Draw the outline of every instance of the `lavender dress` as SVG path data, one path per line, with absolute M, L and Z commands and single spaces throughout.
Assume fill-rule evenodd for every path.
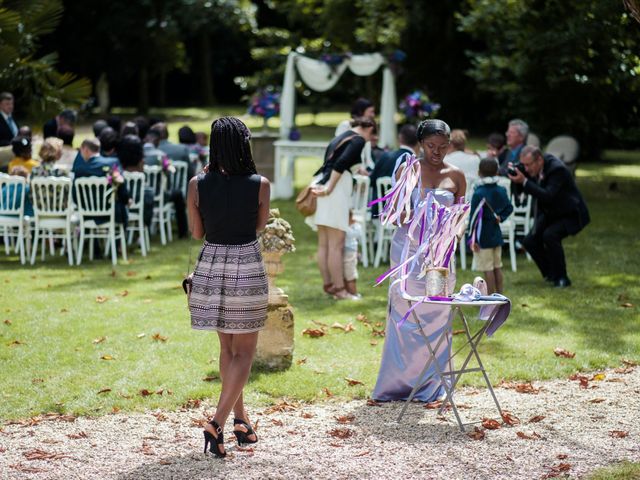
M 398 324 L 409 308 L 408 302 L 401 297 L 400 286 L 396 284 L 389 288 L 389 299 L 385 341 L 380 369 L 372 397 L 380 401 L 406 400 L 414 387 L 429 355 L 428 349 L 412 315 L 398 328 Z M 450 310 L 449 306 L 428 305 L 424 304 L 417 307 L 414 311 L 417 315 L 424 331 L 429 337 L 433 346 L 441 333 L 447 326 Z M 445 393 L 439 380 L 431 378 L 426 384 L 417 391 L 414 400 L 425 402 L 434 401 Z M 391 266 L 399 263 L 407 234 L 408 227 L 404 226 L 397 229 L 393 237 L 391 248 Z M 447 362 L 451 351 L 451 332 L 449 328 L 446 340 L 442 342 L 435 354 L 443 371 L 453 370 L 451 362 Z M 425 295 L 425 280 L 416 280 L 419 271 L 411 271 L 407 286 L 408 293 L 412 295 Z M 431 189 L 438 202 L 449 206 L 454 203 L 454 195 L 450 191 L 439 189 Z M 449 274 L 450 292 L 455 290 L 455 269 L 452 262 L 451 270 Z M 424 377 L 435 373 L 435 367 L 431 366 Z

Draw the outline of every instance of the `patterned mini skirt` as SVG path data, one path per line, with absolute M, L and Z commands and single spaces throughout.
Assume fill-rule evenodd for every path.
M 264 327 L 267 315 L 268 293 L 268 284 L 258 240 L 242 245 L 227 245 L 205 242 L 194 270 L 191 291 L 188 301 L 191 318 L 192 328 L 200 330 L 213 330 L 225 333 L 250 333 L 258 331 Z

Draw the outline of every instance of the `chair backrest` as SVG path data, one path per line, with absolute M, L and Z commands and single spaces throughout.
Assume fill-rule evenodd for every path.
M 527 146 L 531 146 L 540 147 L 540 140 L 538 136 L 534 133 L 530 132 L 527 136 L 526 144 Z
M 161 166 L 151 166 L 145 165 L 144 170 L 146 181 L 146 186 L 153 190 L 154 194 L 154 200 L 161 202 L 163 202 L 164 198 L 164 193 L 166 186 L 166 179 Z
M 58 217 L 71 215 L 72 211 L 71 190 L 72 183 L 71 179 L 64 177 L 38 177 L 31 180 L 31 190 L 33 198 L 33 204 L 34 212 L 37 217 L 48 216 L 54 216 Z
M 5 216 L 17 216 L 22 218 L 24 213 L 26 190 L 26 178 L 19 176 L 2 175 L 0 178 L 0 215 Z
M 389 190 L 393 187 L 393 179 L 389 175 L 384 177 L 380 177 L 376 179 L 376 198 L 381 198 L 387 194 Z
M 181 191 L 185 199 L 187 193 L 188 175 L 188 163 L 179 161 L 175 161 L 171 163 L 175 169 L 175 171 L 172 175 L 170 184 L 172 189 L 177 189 Z
M 144 200 L 144 192 L 146 179 L 146 175 L 141 172 L 133 172 L 125 171 L 123 174 L 126 187 L 132 198 L 132 202 L 129 206 L 130 209 L 138 211 L 143 208 Z
M 545 153 L 554 155 L 566 164 L 570 164 L 576 161 L 579 153 L 579 144 L 573 137 L 565 135 L 557 136 L 550 140 L 545 149 Z
M 97 216 L 114 217 L 115 209 L 115 191 L 108 182 L 106 177 L 82 177 L 76 179 L 74 182 L 75 200 L 78 213 L 82 216 Z
M 509 178 L 505 177 L 498 177 L 498 185 L 504 187 L 506 190 L 508 198 L 511 198 L 511 181 Z
M 355 184 L 352 196 L 352 208 L 356 214 L 362 214 L 366 213 L 368 207 L 367 206 L 369 198 L 370 186 L 370 180 L 368 176 L 358 175 L 354 175 Z

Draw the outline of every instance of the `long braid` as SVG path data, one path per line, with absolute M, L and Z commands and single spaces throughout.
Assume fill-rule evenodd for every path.
M 221 117 L 213 122 L 211 128 L 210 154 L 211 170 L 215 171 L 219 171 L 223 170 L 230 175 L 244 175 L 257 173 L 255 164 L 252 157 L 250 145 L 251 132 L 243 122 L 237 118 L 233 117 Z

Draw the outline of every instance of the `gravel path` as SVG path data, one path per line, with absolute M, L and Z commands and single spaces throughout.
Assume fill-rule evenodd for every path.
M 261 441 L 253 448 L 237 448 L 230 440 L 225 444 L 229 454 L 223 461 L 202 453 L 203 439 L 199 423 L 214 410 L 210 405 L 199 405 L 176 412 L 150 412 L 142 414 L 113 414 L 97 418 L 43 417 L 4 426 L 0 434 L 0 478 L 69 479 L 113 479 L 282 478 L 410 478 L 429 479 L 548 478 L 565 475 L 579 478 L 599 467 L 623 460 L 640 461 L 640 369 L 630 367 L 585 375 L 580 378 L 528 384 L 505 384 L 495 390 L 502 407 L 521 421 L 513 426 L 491 421 L 497 429 L 470 426 L 471 433 L 460 433 L 451 412 L 439 418 L 435 409 L 425 409 L 422 404 L 412 404 L 400 425 L 395 421 L 401 405 L 397 403 L 372 405 L 365 401 L 333 402 L 300 405 L 283 403 L 253 414 Z M 463 417 L 469 420 L 500 419 L 487 390 L 466 388 L 459 390 L 456 397 Z

